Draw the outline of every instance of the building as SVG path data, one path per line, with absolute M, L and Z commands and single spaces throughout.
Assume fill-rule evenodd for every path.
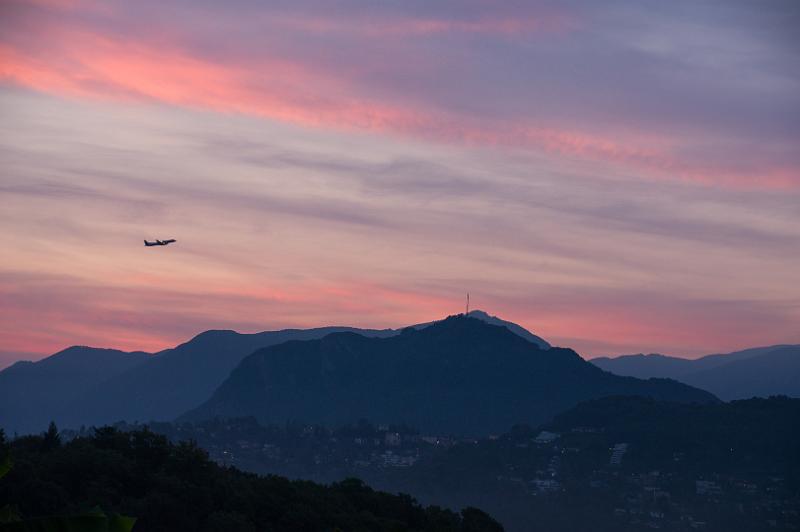
M 541 431 L 536 437 L 533 441 L 538 444 L 548 444 L 554 441 L 559 438 L 560 434 L 547 431 Z
M 627 443 L 616 443 L 611 450 L 612 452 L 610 460 L 610 465 L 615 466 L 620 466 L 624 455 L 627 451 L 628 445 Z

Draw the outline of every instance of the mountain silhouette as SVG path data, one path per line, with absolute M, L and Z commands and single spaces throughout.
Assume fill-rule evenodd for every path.
M 245 356 L 260 348 L 292 340 L 311 340 L 336 332 L 357 330 L 347 327 L 324 327 L 306 330 L 292 329 L 244 334 L 229 330 L 213 330 L 202 333 L 185 343 L 155 355 L 146 363 L 108 379 L 89 389 L 61 409 L 56 417 L 63 426 L 78 426 L 82 424 L 103 424 L 121 420 L 132 421 L 155 421 L 170 420 L 205 401 Z M 369 336 L 394 334 L 394 331 L 358 330 L 362 334 Z
M 122 420 L 131 421 L 170 420 L 205 401 L 245 356 L 258 349 L 291 340 L 306 340 L 320 338 L 330 333 L 351 331 L 370 337 L 386 337 L 399 334 L 401 329 L 375 330 L 334 326 L 309 329 L 290 329 L 249 334 L 226 330 L 209 330 L 176 347 L 153 354 L 140 352 L 126 353 L 117 350 L 82 347 L 72 347 L 37 362 L 19 362 L 0 372 L 0 426 L 9 432 L 29 433 L 43 430 L 52 419 L 62 426 L 98 425 Z M 470 313 L 473 317 L 502 325 L 522 337 L 543 346 L 550 346 L 546 342 L 518 325 L 477 310 Z M 412 326 L 416 328 L 426 328 L 430 322 Z
M 548 349 L 552 346 L 547 341 L 533 334 L 519 325 L 515 323 L 504 320 L 496 316 L 492 316 L 481 310 L 473 310 L 468 313 L 468 317 L 476 318 L 486 323 L 505 327 L 513 333 L 537 345 L 542 349 Z
M 492 325 L 477 318 L 456 315 L 421 329 L 408 328 L 398 335 L 385 338 L 369 338 L 355 333 L 337 333 L 313 341 L 294 341 L 262 349 L 245 358 L 207 402 L 181 417 L 186 420 L 252 415 L 264 423 L 283 423 L 288 420 L 334 426 L 355 422 L 361 418 L 390 423 L 404 422 L 428 432 L 478 436 L 501 432 L 518 423 L 538 424 L 583 400 L 611 395 L 641 395 L 665 400 L 691 402 L 716 402 L 714 395 L 670 380 L 654 379 L 646 381 L 610 374 L 587 362 L 571 349 L 558 348 L 542 349 L 503 326 Z
M 0 426 L 10 432 L 28 432 L 41 430 L 57 411 L 80 396 L 86 388 L 92 388 L 109 379 L 147 362 L 150 355 L 143 352 L 126 352 L 110 349 L 101 349 L 82 346 L 73 346 L 37 362 L 23 361 L 18 362 L 0 372 Z
M 592 363 L 605 370 L 620 375 L 642 378 L 659 377 L 671 378 L 708 391 L 725 400 L 743 399 L 758 396 L 785 395 L 800 398 L 800 345 L 776 345 L 755 348 L 724 354 L 714 354 L 691 360 L 657 354 L 620 356 L 615 358 L 604 357 L 592 359 Z

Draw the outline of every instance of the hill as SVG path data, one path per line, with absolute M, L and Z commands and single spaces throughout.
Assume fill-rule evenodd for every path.
M 361 418 L 390 423 L 406 423 L 426 431 L 464 435 L 481 435 L 500 432 L 517 423 L 540 423 L 583 400 L 610 395 L 642 395 L 671 401 L 715 402 L 713 395 L 673 381 L 661 379 L 641 380 L 612 375 L 586 362 L 572 350 L 561 348 L 542 349 L 502 326 L 491 325 L 475 318 L 460 315 L 451 317 L 419 330 L 408 328 L 399 335 L 387 338 L 371 338 L 351 333 L 331 334 L 319 340 L 302 342 L 294 341 L 259 350 L 243 360 L 207 402 L 182 417 L 187 420 L 251 415 L 265 423 L 282 423 L 288 420 L 336 426 L 354 422 Z
M 56 432 L 19 438 L 7 445 L 0 431 L 0 459 L 9 452 L 13 461 L 12 469 L 0 482 L 0 500 L 12 509 L 26 518 L 50 515 L 74 515 L 98 506 L 107 512 L 132 516 L 137 519 L 134 530 L 138 532 L 187 530 L 202 531 L 301 531 L 346 530 L 444 532 L 501 532 L 503 528 L 486 514 L 474 508 L 467 508 L 458 513 L 436 507 L 422 507 L 408 495 L 392 495 L 375 491 L 354 478 L 328 486 L 273 476 L 258 476 L 219 466 L 209 460 L 205 452 L 190 443 L 171 444 L 163 437 L 147 430 L 123 432 L 107 427 L 95 431 L 91 437 L 80 437 L 62 445 Z M 8 529 L 40 530 L 34 526 L 16 528 L 12 522 Z
M 243 334 L 228 330 L 207 331 L 176 347 L 151 355 L 147 353 L 124 353 L 117 350 L 73 347 L 37 362 L 20 362 L 0 372 L 0 426 L 11 432 L 29 433 L 43 430 L 49 421 L 54 420 L 61 426 L 100 425 L 121 420 L 170 420 L 205 401 L 245 356 L 258 349 L 291 340 L 317 339 L 331 333 L 348 331 L 371 337 L 386 337 L 399 334 L 400 330 L 391 329 L 377 330 L 333 326 L 310 329 L 290 329 L 249 334 Z M 518 325 L 477 310 L 470 313 L 473 317 L 501 325 L 524 338 L 546 348 L 549 344 Z M 431 324 L 423 323 L 412 327 L 424 328 Z
M 726 364 L 688 374 L 681 379 L 687 383 L 710 391 L 724 400 L 730 400 L 754 397 L 767 397 L 773 395 L 784 395 L 792 397 L 800 397 L 800 346 L 787 346 L 774 349 L 754 357 L 731 361 Z
M 228 330 L 207 331 L 176 347 L 159 353 L 143 364 L 106 380 L 88 389 L 73 401 L 64 404 L 54 417 L 60 424 L 74 427 L 83 424 L 101 425 L 119 420 L 170 420 L 207 399 L 244 357 L 258 349 L 292 340 L 304 340 L 320 338 L 331 333 L 357 330 L 346 327 L 323 327 L 308 330 L 291 329 L 250 334 L 243 334 Z M 370 336 L 394 334 L 390 331 L 358 330 L 361 334 Z
M 800 502 L 800 400 L 781 397 L 702 404 L 670 403 L 645 398 L 614 396 L 581 403 L 540 427 L 517 426 L 502 436 L 484 439 L 435 437 L 404 425 L 373 425 L 365 421 L 339 428 L 297 424 L 261 425 L 251 418 L 209 420 L 196 423 L 156 423 L 151 428 L 175 441 L 190 439 L 209 451 L 211 458 L 246 470 L 329 483 L 356 476 L 372 486 L 386 491 L 410 493 L 425 503 L 457 508 L 472 506 L 483 508 L 513 532 L 585 530 L 612 531 L 693 530 L 692 523 L 706 523 L 705 530 L 791 530 Z
M 606 531 L 685 530 L 729 531 L 793 530 L 800 505 L 800 433 L 796 421 L 800 415 L 800 400 L 781 397 L 706 404 L 667 403 L 639 397 L 608 397 L 579 404 L 538 428 L 518 427 L 497 439 L 457 445 L 402 471 L 369 479 L 372 484 L 389 490 L 407 490 L 429 504 L 476 504 L 491 513 L 511 531 L 551 531 L 590 530 Z
M 64 404 L 73 401 L 88 388 L 92 388 L 107 380 L 148 362 L 150 354 L 142 352 L 126 352 L 110 349 L 102 349 L 80 346 L 73 346 L 37 362 L 20 361 L 0 372 L 0 426 L 11 432 L 41 431 Z
M 489 314 L 485 311 L 476 309 L 468 312 L 468 316 L 492 325 L 496 325 L 504 327 L 513 333 L 536 345 L 540 348 L 545 350 L 550 348 L 551 346 L 547 341 L 529 331 L 521 326 L 517 324 Z M 437 322 L 431 322 L 422 324 L 416 325 L 413 328 L 420 329 L 431 325 Z
M 785 395 L 800 398 L 800 345 L 778 345 L 748 349 L 726 354 L 714 354 L 691 360 L 657 354 L 643 355 L 628 355 L 614 358 L 602 357 L 589 361 L 607 371 L 620 375 L 642 378 L 659 377 L 671 378 L 708 391 L 725 400 L 742 399 L 756 396 Z

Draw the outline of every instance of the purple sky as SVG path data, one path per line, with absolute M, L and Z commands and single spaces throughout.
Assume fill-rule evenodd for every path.
M 393 328 L 459 312 L 468 290 L 475 306 L 525 326 L 555 344 L 572 346 L 585 356 L 643 351 L 692 356 L 765 344 L 800 342 L 800 37 L 800 4 L 792 1 L 738 2 L 339 2 L 7 0 L 0 7 L 0 368 L 20 358 L 36 359 L 73 343 L 156 351 L 212 327 L 246 331 L 333 324 Z M 174 247 L 144 249 L 143 238 L 178 238 Z

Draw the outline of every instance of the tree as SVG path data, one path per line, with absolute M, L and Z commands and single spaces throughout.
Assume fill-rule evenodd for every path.
M 61 443 L 55 425 L 51 424 L 47 432 L 37 436 L 29 436 L 9 442 L 16 465 L 0 482 L 0 501 L 9 503 L 8 520 L 18 520 L 0 525 L 0 530 L 96 530 L 106 532 L 129 532 L 135 520 L 116 513 L 137 515 L 136 531 L 155 532 L 181 530 L 228 530 L 235 532 L 262 530 L 284 532 L 328 530 L 390 532 L 401 530 L 448 532 L 496 532 L 492 522 L 486 523 L 482 516 L 470 515 L 464 519 L 467 528 L 462 528 L 462 518 L 451 510 L 423 507 L 409 496 L 394 495 L 373 490 L 360 480 L 352 479 L 326 486 L 269 475 L 259 476 L 220 466 L 209 459 L 205 451 L 190 443 L 174 443 L 144 428 L 128 432 L 110 428 L 98 428 L 92 436 L 76 438 Z M 87 513 L 73 513 L 96 504 L 100 506 Z
M 48 427 L 48 430 L 44 433 L 42 445 L 42 449 L 45 451 L 49 451 L 57 448 L 61 446 L 61 440 L 59 432 L 55 423 L 51 421 Z
M 503 532 L 503 526 L 486 513 L 474 507 L 468 507 L 461 510 L 462 522 L 461 528 L 463 532 L 475 532 L 484 531 Z

